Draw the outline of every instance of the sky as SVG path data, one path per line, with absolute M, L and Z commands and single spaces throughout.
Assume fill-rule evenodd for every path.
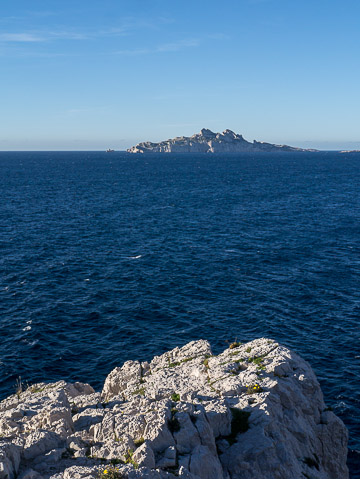
M 360 4 L 359 0 L 105 0 L 0 0 L 0 150 L 103 150 L 110 147 L 121 151 L 140 141 L 158 141 L 182 135 L 190 136 L 205 127 L 220 132 L 228 128 L 243 135 L 246 139 L 324 149 L 360 149 Z

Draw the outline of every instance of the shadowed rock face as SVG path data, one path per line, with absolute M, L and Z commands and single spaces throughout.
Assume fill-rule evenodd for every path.
M 278 145 L 262 142 L 255 141 L 252 143 L 245 140 L 242 135 L 237 134 L 228 129 L 221 133 L 215 133 L 208 129 L 202 129 L 199 134 L 195 134 L 190 137 L 178 137 L 157 143 L 147 142 L 143 142 L 126 150 L 131 153 L 228 153 L 251 152 L 273 152 L 315 151 L 317 150 L 307 150 L 284 145 Z
M 347 432 L 342 422 L 330 411 L 326 409 L 318 382 L 310 366 L 296 354 L 271 340 L 262 338 L 243 345 L 235 343 L 218 356 L 213 356 L 208 341 L 195 341 L 156 357 L 150 362 L 128 361 L 121 367 L 115 368 L 106 379 L 102 392 L 95 392 L 88 384 L 59 382 L 51 384 L 37 384 L 0 402 L 0 479 L 86 479 L 105 478 L 102 472 L 117 467 L 117 478 L 168 479 L 178 477 L 185 479 L 346 479 Z

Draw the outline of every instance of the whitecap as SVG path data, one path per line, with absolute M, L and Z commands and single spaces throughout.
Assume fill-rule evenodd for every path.
M 138 256 L 132 256 L 128 258 L 130 259 L 138 259 L 142 257 L 142 255 L 136 255 Z

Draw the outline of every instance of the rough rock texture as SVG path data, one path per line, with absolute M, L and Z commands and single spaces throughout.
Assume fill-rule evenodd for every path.
M 157 143 L 147 142 L 143 142 L 126 150 L 131 153 L 227 153 L 250 152 L 274 152 L 313 151 L 317 150 L 309 150 L 283 145 L 277 145 L 269 143 L 255 141 L 252 143 L 244 139 L 242 135 L 237 134 L 228 129 L 221 133 L 215 133 L 208 129 L 202 129 L 199 134 L 195 134 L 190 137 L 178 137 Z
M 271 340 L 262 338 L 243 345 L 234 343 L 220 355 L 213 356 L 208 341 L 195 341 L 156 357 L 150 362 L 127 361 L 122 367 L 114 369 L 106 379 L 102 393 L 96 393 L 88 384 L 59 382 L 51 384 L 37 384 L 0 402 L 0 479 L 86 479 L 105 478 L 104 470 L 116 469 L 118 479 L 169 479 L 177 477 L 193 479 L 346 479 L 347 432 L 342 422 L 325 406 L 319 385 L 309 365 L 294 353 Z

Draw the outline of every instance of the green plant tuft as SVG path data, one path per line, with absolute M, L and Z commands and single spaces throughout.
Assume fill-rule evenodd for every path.
M 168 367 L 171 368 L 175 367 L 181 364 L 179 363 L 181 362 L 171 362 L 173 363 L 169 363 Z
M 40 388 L 40 387 L 38 388 L 34 386 L 30 386 L 29 391 L 34 394 L 40 392 L 44 391 L 45 387 Z
M 176 393 L 173 393 L 171 396 L 171 400 L 175 402 L 176 402 L 180 401 L 180 395 Z
M 132 392 L 132 395 L 140 395 L 144 396 L 145 395 L 145 391 L 144 387 L 142 387 Z
M 248 362 L 251 363 L 253 363 L 257 365 L 257 369 L 260 370 L 264 370 L 266 369 L 263 361 L 263 357 L 261 356 L 257 356 L 259 357 L 248 358 Z
M 136 447 L 140 447 L 145 441 L 144 437 L 142 437 L 136 440 L 134 440 L 134 443 Z
M 134 451 L 131 449 L 129 449 L 125 457 L 125 464 L 132 464 L 135 469 L 137 469 L 139 467 L 138 462 L 137 464 L 135 460 L 134 462 L 133 455 Z

